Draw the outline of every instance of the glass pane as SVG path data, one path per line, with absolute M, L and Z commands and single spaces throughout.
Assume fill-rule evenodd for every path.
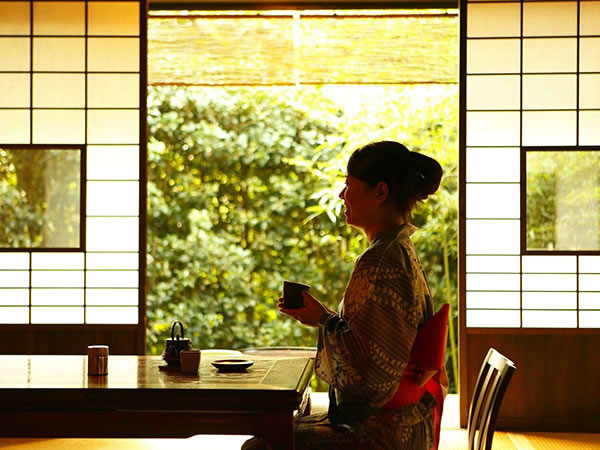
M 25 323 L 29 323 L 29 307 L 2 307 L 0 310 L 0 323 L 7 324 Z
M 600 38 L 580 38 L 580 72 L 600 72 Z
M 6 253 L 2 252 L 0 255 L 0 269 L 11 269 L 13 270 L 18 269 L 29 270 L 29 253 Z
M 32 269 L 77 270 L 84 270 L 84 253 L 47 253 L 32 253 Z
M 520 145 L 520 112 L 467 112 L 467 146 L 515 146 Z
M 54 108 L 63 107 L 85 107 L 85 79 L 83 74 L 33 74 L 33 107 L 50 107 Z
M 577 311 L 529 311 L 523 310 L 523 328 L 573 328 L 577 327 Z
M 600 35 L 600 1 L 582 1 L 580 4 L 580 35 Z
M 524 274 L 522 277 L 522 291 L 576 291 L 577 287 L 577 275 L 565 274 Z
M 600 189 L 600 153 L 592 151 L 555 151 L 536 152 L 530 151 L 527 155 L 527 248 L 531 250 L 598 250 L 600 246 L 600 214 L 599 208 Z
M 523 109 L 576 109 L 576 99 L 577 75 L 523 75 Z
M 580 90 L 579 105 L 581 109 L 590 108 L 600 108 L 600 75 L 596 74 L 582 74 L 579 76 Z
M 29 271 L 17 271 L 13 270 L 11 271 L 0 271 L 0 288 L 5 287 L 12 288 L 25 287 L 29 287 Z
M 523 13 L 523 36 L 548 36 L 577 35 L 577 2 L 573 1 L 569 2 L 524 2 Z
M 0 58 L 0 71 L 30 71 L 30 38 L 0 38 L 0 54 L 3 58 Z
M 116 75 L 110 74 L 88 74 L 88 107 L 92 108 L 99 107 L 112 107 L 116 108 L 123 107 L 127 107 L 138 108 L 140 87 L 139 82 L 139 75 L 135 74 L 120 74 Z
M 523 256 L 522 263 L 522 271 L 525 273 L 577 273 L 577 265 L 576 256 L 560 256 L 552 255 L 544 256 Z
M 137 269 L 136 271 L 86 271 L 86 285 L 91 288 L 98 287 L 120 287 L 124 288 L 133 287 L 138 287 L 138 281 L 139 277 Z
M 33 144 L 81 144 L 85 143 L 85 110 L 33 110 Z
M 139 253 L 87 253 L 86 260 L 87 269 L 110 269 L 108 270 L 124 269 L 137 270 L 139 266 Z
M 600 292 L 600 275 L 596 274 L 580 274 L 579 277 L 579 291 L 595 291 Z
M 577 39 L 573 38 L 536 39 L 523 39 L 523 73 L 530 73 L 576 72 L 577 66 Z
M 113 72 L 135 72 L 139 71 L 139 38 L 88 38 L 88 71 Z
M 519 220 L 467 220 L 466 239 L 467 254 L 509 254 L 516 255 L 520 253 L 520 224 Z
M 5 194 L 12 198 L 11 204 L 0 204 L 0 247 L 9 248 L 37 247 L 56 248 L 68 248 L 79 247 L 80 219 L 80 152 L 76 150 L 58 150 L 12 149 L 0 148 L 0 167 L 7 168 L 0 173 L 0 181 L 5 187 Z
M 29 289 L 0 289 L 0 305 L 29 305 Z M 2 310 L 0 310 L 0 315 L 2 314 Z
M 4 144 L 30 144 L 30 110 L 0 110 L 0 121 L 3 125 L 0 129 L 0 141 Z
M 466 182 L 520 182 L 520 148 L 480 148 L 472 147 L 467 149 L 466 172 Z
M 139 180 L 139 146 L 87 146 L 87 176 L 89 180 Z
M 139 35 L 140 31 L 139 23 L 140 9 L 138 2 L 95 2 L 91 1 L 88 7 L 88 33 L 91 35 Z
M 547 111 L 545 112 L 523 112 L 523 146 L 558 146 L 560 145 L 571 146 L 576 145 L 576 112 Z
M 85 38 L 33 38 L 33 67 L 34 71 L 85 71 Z
M 88 251 L 138 251 L 139 247 L 139 220 L 136 218 L 108 218 L 98 217 L 96 218 L 88 218 L 86 234 Z
M 520 273 L 520 258 L 517 256 L 467 256 L 466 269 L 467 273 L 472 272 L 503 273 Z
M 577 309 L 577 294 L 574 292 L 524 292 L 522 297 L 523 305 L 523 309 Z
M 520 73 L 520 39 L 503 39 L 491 40 L 467 40 L 467 73 L 471 74 L 476 73 Z
M 520 274 L 466 274 L 466 289 L 470 291 L 476 290 L 493 291 L 518 291 L 520 288 Z
M 88 143 L 97 144 L 137 144 L 139 141 L 139 110 L 88 110 Z
M 46 305 L 50 306 L 71 305 L 77 306 L 79 305 L 83 306 L 84 302 L 84 293 L 83 289 L 32 289 L 32 305 Z
M 466 302 L 467 308 L 490 309 L 520 309 L 520 292 L 466 292 Z
M 484 4 L 476 4 L 470 3 L 467 7 L 467 37 L 497 37 L 520 36 L 520 3 L 515 3 L 497 4 L 492 3 Z
M 600 256 L 579 256 L 579 273 L 596 273 L 600 274 Z
M 92 181 L 87 183 L 87 215 L 112 216 L 130 215 L 135 216 L 139 215 L 140 204 L 139 193 L 139 183 L 136 181 Z
M 493 76 L 475 75 L 467 76 L 467 109 L 472 110 L 520 109 L 520 76 L 516 75 Z
M 30 6 L 29 2 L 17 1 L 0 1 L 0 35 L 30 35 Z
M 32 271 L 32 287 L 49 287 L 47 288 L 56 287 L 84 287 L 84 271 Z
M 520 184 L 467 184 L 466 199 L 466 218 L 519 218 L 520 214 Z
M 87 305 L 107 305 L 120 306 L 118 305 L 127 306 L 129 305 L 133 306 L 137 306 L 139 293 L 138 289 L 86 289 L 86 301 Z
M 35 1 L 33 5 L 33 30 L 35 35 L 85 35 L 85 6 L 84 2 L 45 2 Z
M 587 292 L 583 293 L 579 293 L 579 309 L 591 309 L 600 310 L 600 293 L 596 292 Z
M 88 307 L 86 314 L 86 323 L 91 324 L 138 324 L 138 307 Z
M 486 327 L 497 328 L 520 327 L 520 310 L 467 310 L 466 315 L 466 327 Z
M 2 94 L 0 97 L 0 107 L 24 107 L 28 108 L 30 105 L 30 74 L 0 74 L 0 91 Z
M 600 145 L 600 111 L 581 111 L 579 115 L 579 145 Z
M 600 328 L 600 311 L 585 311 L 583 312 L 579 312 L 579 328 Z
M 31 323 L 60 324 L 83 323 L 84 313 L 84 307 L 32 307 L 31 312 L 32 318 Z

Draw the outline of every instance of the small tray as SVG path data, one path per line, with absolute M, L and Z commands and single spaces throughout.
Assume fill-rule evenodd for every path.
M 167 372 L 181 372 L 181 366 L 177 365 L 159 365 L 158 367 L 160 371 Z
M 211 364 L 220 372 L 243 372 L 245 371 L 254 364 L 254 361 L 246 359 L 234 358 L 230 358 L 228 359 L 222 359 L 211 361 Z

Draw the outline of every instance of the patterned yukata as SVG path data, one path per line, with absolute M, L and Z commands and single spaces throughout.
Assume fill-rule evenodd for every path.
M 330 384 L 329 395 L 330 403 L 328 413 L 306 416 L 298 420 L 296 432 L 296 449 L 356 450 L 379 449 L 385 450 L 400 449 L 420 450 L 432 448 L 434 436 L 432 410 L 436 404 L 432 395 L 426 393 L 419 402 L 391 410 L 381 408 L 395 395 L 400 379 L 406 367 L 417 331 L 433 314 L 433 307 L 427 282 L 410 237 L 416 228 L 409 224 L 379 232 L 369 247 L 358 259 L 338 309 L 339 314 L 324 314 L 320 321 L 318 348 L 315 368 L 317 376 Z M 243 450 L 266 448 L 262 440 L 255 438 L 244 444 Z

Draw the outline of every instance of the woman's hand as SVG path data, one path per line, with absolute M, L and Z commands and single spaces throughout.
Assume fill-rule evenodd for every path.
M 277 305 L 281 313 L 293 318 L 297 320 L 303 324 L 308 326 L 317 327 L 319 320 L 324 313 L 328 313 L 331 311 L 323 305 L 320 301 L 315 298 L 306 291 L 302 291 L 303 301 L 303 307 L 299 308 L 290 309 L 283 307 L 283 299 L 280 297 Z

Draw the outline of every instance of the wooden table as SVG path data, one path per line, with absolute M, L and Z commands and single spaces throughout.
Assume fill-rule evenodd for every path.
M 307 387 L 314 368 L 313 359 L 306 357 L 283 358 L 253 355 L 254 365 L 245 373 L 217 373 L 206 356 L 202 361 L 198 375 L 163 372 L 157 368 L 165 363 L 157 356 L 109 356 L 109 375 L 102 377 L 87 376 L 87 357 L 68 355 L 0 355 L 0 437 L 119 437 L 123 438 L 186 437 L 198 434 L 247 434 L 259 436 L 271 444 L 273 449 L 294 449 L 294 414 L 308 394 Z

